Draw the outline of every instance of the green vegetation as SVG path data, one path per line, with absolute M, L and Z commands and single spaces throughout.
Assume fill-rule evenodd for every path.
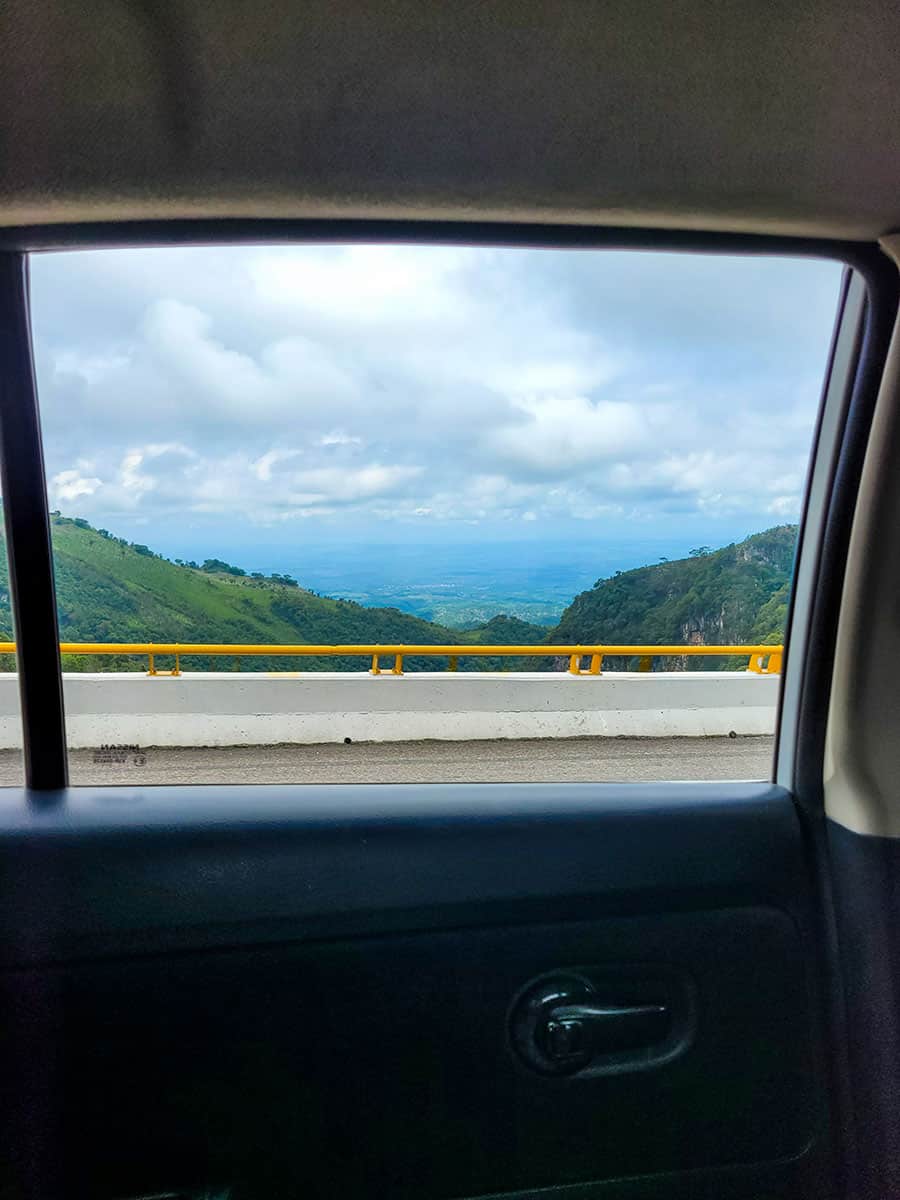
M 453 640 L 472 642 L 484 645 L 527 644 L 546 642 L 548 630 L 546 626 L 538 625 L 516 617 L 500 614 L 483 624 L 463 632 L 451 631 Z
M 648 644 L 777 643 L 784 635 L 796 526 L 780 526 L 714 552 L 702 546 L 688 558 L 615 574 L 575 598 L 554 630 L 503 613 L 463 633 L 388 607 L 365 607 L 352 601 L 322 597 L 305 589 L 289 576 L 252 574 L 216 558 L 197 563 L 172 562 L 147 547 L 92 528 L 84 519 L 51 514 L 61 641 L 70 642 L 159 642 L 355 644 L 442 644 L 641 643 Z M 362 669 L 365 660 L 347 656 L 340 658 L 189 659 L 188 669 L 283 670 Z M 146 669 L 145 658 L 66 656 L 66 670 Z M 551 659 L 460 659 L 462 670 L 559 668 Z M 13 639 L 5 548 L 0 546 L 0 640 Z M 442 669 L 442 660 L 412 657 L 405 664 L 411 669 Z M 720 668 L 744 664 L 713 659 L 691 661 L 691 667 Z M 656 667 L 684 665 L 680 659 Z
M 779 643 L 784 636 L 791 571 L 798 527 L 780 526 L 715 551 L 701 546 L 688 558 L 622 572 L 597 583 L 574 599 L 548 640 L 560 643 L 701 644 Z M 693 660 L 691 669 L 722 669 L 730 664 L 725 659 Z

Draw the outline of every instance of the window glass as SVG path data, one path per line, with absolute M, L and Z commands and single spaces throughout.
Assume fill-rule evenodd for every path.
M 50 499 L 73 783 L 314 782 L 768 778 L 789 585 L 810 444 L 840 284 L 840 267 L 824 261 L 634 252 L 332 245 L 143 249 L 44 254 L 32 258 L 33 323 Z

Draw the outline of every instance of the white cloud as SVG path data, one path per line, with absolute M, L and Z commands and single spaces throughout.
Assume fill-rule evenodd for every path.
M 151 306 L 143 322 L 142 330 L 148 347 L 164 360 L 169 372 L 205 393 L 212 393 L 224 404 L 237 404 L 250 408 L 266 398 L 270 384 L 260 366 L 249 356 L 227 348 L 212 337 L 212 319 L 207 313 L 174 299 L 161 299 Z
M 507 462 L 546 475 L 562 477 L 579 472 L 586 467 L 607 463 L 627 455 L 643 455 L 653 448 L 654 411 L 649 407 L 614 401 L 591 401 L 583 396 L 541 396 L 515 400 L 511 406 L 515 421 L 495 430 L 491 436 L 490 445 L 499 456 Z
M 322 468 L 295 472 L 291 479 L 291 489 L 306 490 L 308 498 L 303 503 L 336 502 L 350 503 L 391 494 L 404 484 L 422 474 L 424 468 L 416 466 L 385 466 L 378 463 L 353 470 L 342 470 L 338 468 Z
M 383 325 L 386 319 L 396 319 L 405 323 L 454 317 L 455 311 L 452 300 L 454 274 L 475 256 L 473 251 L 453 248 L 438 249 L 422 256 L 401 247 L 353 245 L 315 250 L 284 247 L 260 251 L 249 265 L 257 302 L 263 310 L 280 309 L 291 316 L 307 310 L 348 324 Z
M 335 430 L 321 436 L 318 440 L 317 444 L 322 447 L 333 446 L 362 445 L 363 439 L 359 437 L 351 436 L 340 430 Z
M 791 495 L 779 495 L 770 500 L 766 507 L 766 511 L 774 516 L 791 520 L 796 520 L 799 514 L 801 505 L 801 497 L 799 493 Z
M 125 355 L 112 350 L 104 354 L 85 354 L 73 348 L 59 352 L 53 363 L 53 371 L 60 376 L 72 375 L 77 377 L 89 386 L 93 386 L 108 377 L 128 367 L 130 359 Z
M 80 498 L 93 495 L 103 482 L 99 478 L 81 476 L 76 468 L 57 473 L 49 482 L 48 492 L 51 507 L 56 507 L 61 504 L 73 502 Z
M 251 465 L 258 479 L 263 482 L 269 482 L 272 477 L 272 469 L 278 464 L 289 460 L 303 453 L 299 450 L 286 450 L 272 449 L 263 454 Z

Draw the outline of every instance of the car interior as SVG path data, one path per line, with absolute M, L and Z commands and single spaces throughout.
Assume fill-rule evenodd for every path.
M 900 6 L 884 1 L 731 2 L 311 0 L 254 5 L 208 0 L 5 0 L 0 16 L 0 463 L 24 741 L 23 786 L 0 788 L 0 1197 L 111 1200 L 324 1197 L 768 1200 L 900 1197 L 900 622 L 900 557 L 891 549 L 900 518 L 900 234 Z M 835 260 L 844 273 L 807 485 L 790 607 L 773 777 L 765 782 L 70 787 L 50 527 L 29 311 L 28 255 L 73 248 L 328 242 L 665 250 L 682 254 L 777 255 Z

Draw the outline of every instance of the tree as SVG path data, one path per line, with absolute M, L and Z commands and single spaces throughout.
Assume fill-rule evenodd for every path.
M 222 560 L 214 558 L 204 560 L 201 570 L 210 573 L 224 573 L 236 576 L 245 576 L 246 572 L 241 568 L 227 563 Z

